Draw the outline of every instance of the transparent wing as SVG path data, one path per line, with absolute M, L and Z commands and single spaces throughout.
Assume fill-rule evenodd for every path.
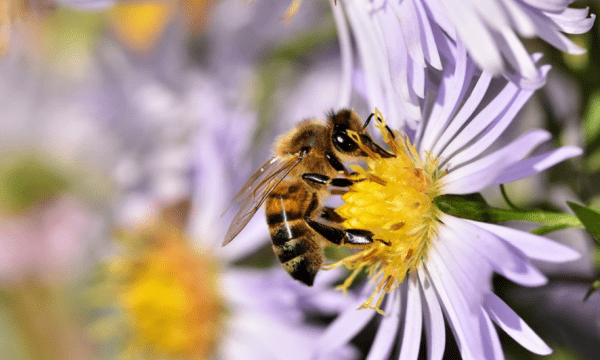
M 269 194 L 289 173 L 293 168 L 301 162 L 304 156 L 296 155 L 292 155 L 284 157 L 275 156 L 268 161 L 257 171 L 253 174 L 236 195 L 233 200 L 235 202 L 242 201 L 239 209 L 231 223 L 223 242 L 223 247 L 232 241 L 247 224 L 264 202 Z

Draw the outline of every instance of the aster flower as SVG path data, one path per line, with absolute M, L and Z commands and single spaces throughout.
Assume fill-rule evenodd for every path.
M 353 33 L 364 79 L 358 80 L 368 88 L 370 105 L 390 108 L 389 115 L 391 125 L 400 125 L 400 115 L 414 125 L 420 116 L 419 102 L 424 96 L 424 87 L 428 66 L 441 70 L 443 65 L 442 56 L 444 44 L 442 33 L 463 44 L 477 65 L 493 75 L 501 74 L 524 87 L 537 88 L 543 84 L 543 72 L 537 68 L 518 36 L 529 38 L 538 37 L 566 53 L 579 54 L 585 51 L 567 38 L 563 33 L 578 34 L 586 32 L 592 27 L 595 15 L 588 16 L 588 9 L 569 8 L 570 1 L 523 1 L 511 0 L 505 1 L 416 0 L 339 1 L 333 10 L 339 32 L 343 59 L 342 66 L 348 79 L 351 75 L 352 49 L 346 18 Z M 346 87 L 348 94 L 351 87 Z
M 494 323 L 525 348 L 537 354 L 548 354 L 552 351 L 515 312 L 493 293 L 491 279 L 494 272 L 524 286 L 540 286 L 548 280 L 530 263 L 530 259 L 551 262 L 566 262 L 578 258 L 579 254 L 567 247 L 540 236 L 498 225 L 455 217 L 442 212 L 436 197 L 445 194 L 472 194 L 493 185 L 507 183 L 533 175 L 567 158 L 581 154 L 580 148 L 566 147 L 527 157 L 537 146 L 550 139 L 550 134 L 542 130 L 533 130 L 506 145 L 500 144 L 501 135 L 533 92 L 501 79 L 493 79 L 491 73 L 478 71 L 463 45 L 448 40 L 446 46 L 456 59 L 453 67 L 446 65 L 443 71 L 430 77 L 441 79 L 430 83 L 422 112 L 423 120 L 415 131 L 387 133 L 382 120 L 377 121 L 384 140 L 397 157 L 388 159 L 372 156 L 365 167 L 352 167 L 362 181 L 355 183 L 342 198 L 346 202 L 336 210 L 345 220 L 344 227 L 371 230 L 376 241 L 332 266 L 345 266 L 353 271 L 342 287 L 346 289 L 361 270 L 366 271 L 369 281 L 362 290 L 363 298 L 337 318 L 319 342 L 317 353 L 332 349 L 347 342 L 375 316 L 376 311 L 355 309 L 359 307 L 374 309 L 387 315 L 381 319 L 368 359 L 387 359 L 395 348 L 393 358 L 417 359 L 424 326 L 428 359 L 441 359 L 445 348 L 444 317 L 449 324 L 464 359 L 500 359 L 503 355 Z M 541 70 L 545 75 L 549 66 L 542 66 Z

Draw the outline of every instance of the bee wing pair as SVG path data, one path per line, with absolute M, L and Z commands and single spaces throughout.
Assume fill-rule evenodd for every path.
M 239 209 L 230 225 L 222 245 L 224 246 L 231 242 L 248 223 L 267 198 L 267 197 L 284 178 L 290 173 L 292 169 L 302 161 L 303 156 L 297 155 L 280 156 L 276 156 L 267 161 L 261 168 L 254 173 L 234 197 L 232 202 L 242 201 Z

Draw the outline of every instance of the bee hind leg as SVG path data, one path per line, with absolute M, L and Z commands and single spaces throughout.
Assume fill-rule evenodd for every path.
M 364 245 L 372 243 L 374 241 L 372 237 L 374 235 L 371 231 L 358 229 L 349 229 L 343 230 L 317 222 L 305 216 L 304 219 L 309 226 L 331 243 L 339 245 L 347 244 L 360 245 Z

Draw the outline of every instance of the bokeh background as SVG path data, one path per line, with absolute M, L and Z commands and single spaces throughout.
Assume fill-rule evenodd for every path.
M 302 118 L 323 116 L 336 102 L 340 80 L 340 60 L 338 39 L 329 1 L 305 1 L 291 19 L 285 16 L 290 2 L 269 0 L 170 0 L 149 2 L 96 0 L 1 0 L 0 15 L 0 359 L 309 359 L 310 347 L 324 327 L 350 299 L 332 288 L 341 274 L 331 272 L 313 289 L 302 288 L 281 271 L 270 248 L 264 219 L 257 219 L 226 249 L 219 247 L 232 214 L 227 205 L 250 174 L 271 156 L 272 142 Z M 589 52 L 578 56 L 564 55 L 543 42 L 527 41 L 528 48 L 545 53 L 543 60 L 553 66 L 546 85 L 535 94 L 510 132 L 517 134 L 534 127 L 546 128 L 554 134 L 553 146 L 574 145 L 584 148 L 584 155 L 546 171 L 541 176 L 507 185 L 509 196 L 520 207 L 567 211 L 566 200 L 600 208 L 600 29 L 597 24 L 589 33 L 570 37 Z M 494 283 L 497 292 L 556 350 L 548 359 L 597 359 L 600 353 L 600 292 L 582 301 L 600 266 L 598 246 L 584 231 L 570 229 L 549 235 L 584 254 L 579 262 L 560 267 L 542 267 L 552 281 L 542 288 L 520 288 L 499 277 Z M 362 358 L 374 335 L 368 328 L 354 339 L 353 346 L 330 358 Z M 502 340 L 508 359 L 537 359 L 505 335 Z M 483 194 L 492 205 L 506 206 L 498 190 Z M 600 14 L 600 1 L 576 1 L 575 7 L 589 6 L 592 13 Z M 351 102 L 361 115 L 372 112 L 356 94 Z M 447 340 L 446 359 L 459 358 L 454 340 Z

